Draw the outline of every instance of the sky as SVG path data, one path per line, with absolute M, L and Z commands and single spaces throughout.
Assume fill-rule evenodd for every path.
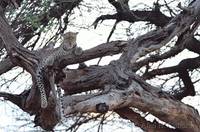
M 84 49 L 88 49 L 94 47 L 99 44 L 107 42 L 106 40 L 115 21 L 111 20 L 104 21 L 103 23 L 98 25 L 97 29 L 95 29 L 91 26 L 95 19 L 99 16 L 108 13 L 114 13 L 114 8 L 105 0 L 96 0 L 96 3 L 91 0 L 83 0 L 87 3 L 86 5 L 90 7 L 95 7 L 96 10 L 88 10 L 85 6 L 80 6 L 82 13 L 79 9 L 75 9 L 76 14 L 72 17 L 77 18 L 71 21 L 71 26 L 67 29 L 70 31 L 77 31 L 79 32 L 77 40 L 77 44 Z M 26 125 L 32 126 L 34 124 L 29 124 L 33 117 L 31 117 L 27 114 L 22 111 L 12 104 L 4 101 L 0 101 L 0 120 L 1 118 L 0 127 L 0 131 L 7 131 L 12 132 L 16 131 L 16 127 L 21 132 L 28 131 L 41 130 L 38 128 L 32 129 Z M 115 34 L 111 37 L 111 41 L 114 40 L 127 40 L 131 38 L 134 38 L 144 33 L 145 32 L 139 32 L 145 25 L 145 23 L 135 23 L 132 29 L 133 34 L 130 38 L 126 36 L 126 29 L 130 27 L 130 24 L 126 22 L 121 22 L 123 23 L 118 24 Z M 25 87 L 28 88 L 31 84 L 30 76 L 27 74 L 22 74 L 16 82 L 11 84 L 9 88 L 9 92 L 15 93 L 19 93 L 23 91 Z M 104 131 L 109 132 L 111 128 L 116 132 L 120 132 L 124 130 L 127 132 L 139 132 L 142 130 L 134 127 L 133 123 L 123 120 L 123 123 L 117 122 L 115 127 L 108 125 L 104 127 Z M 181 60 L 189 56 L 192 57 L 198 56 L 197 55 L 187 51 L 182 52 L 176 59 L 167 60 L 163 66 L 170 66 L 178 64 Z M 142 9 L 147 6 L 153 6 L 153 0 L 140 0 L 134 1 L 136 0 L 130 0 L 129 4 L 131 9 L 136 9 L 136 4 Z M 199 95 L 194 97 L 188 97 L 182 100 L 186 103 L 191 105 L 200 110 L 200 99 Z M 22 71 L 22 69 L 16 69 L 15 72 L 12 71 L 7 73 L 0 77 L 2 81 L 0 83 L 3 83 L 7 80 L 3 80 L 3 78 L 9 79 L 13 77 L 13 73 L 17 73 L 16 74 Z M 117 59 L 121 56 L 119 54 L 114 56 L 109 56 L 103 58 L 100 64 L 105 65 L 109 64 L 110 60 Z M 96 59 L 86 62 L 87 65 L 93 65 L 97 64 L 98 60 L 99 59 Z M 99 12 L 98 9 L 103 5 L 108 7 Z M 0 90 L 3 91 L 8 91 L 8 87 L 2 87 Z M 83 125 L 79 132 L 84 132 L 82 131 L 87 127 Z M 20 117 L 22 119 L 26 116 L 26 120 L 19 121 Z M 77 64 L 69 67 L 72 68 L 77 67 Z M 73 24 L 74 23 L 79 26 L 74 27 Z M 150 115 L 149 120 L 154 119 Z M 176 3 L 172 6 L 176 7 Z M 181 0 L 177 0 L 177 4 L 178 2 Z M 138 33 L 134 33 L 135 30 Z M 91 131 L 95 131 L 92 128 Z M 150 28 L 146 30 L 151 30 Z M 183 2 L 185 1 L 180 1 Z M 146 4 L 141 4 L 144 3 Z

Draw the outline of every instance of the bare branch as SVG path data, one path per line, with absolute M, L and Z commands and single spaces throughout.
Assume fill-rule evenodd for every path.
M 146 120 L 143 116 L 142 118 L 141 115 L 133 111 L 132 109 L 125 107 L 126 108 L 116 109 L 115 112 L 121 116 L 119 117 L 125 118 L 123 119 L 127 119 L 133 122 L 134 124 L 135 125 L 141 128 L 146 131 L 152 131 L 167 132 L 175 132 L 179 131 L 176 129 L 172 129 L 165 126 L 161 124 L 156 121 L 151 122 Z

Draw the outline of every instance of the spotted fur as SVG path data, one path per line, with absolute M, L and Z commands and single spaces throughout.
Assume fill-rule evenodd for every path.
M 54 51 L 53 54 L 51 54 L 42 60 L 41 63 L 39 63 L 38 69 L 36 71 L 36 80 L 37 86 L 39 89 L 41 97 L 41 108 L 46 108 L 48 105 L 48 101 L 47 96 L 45 91 L 44 78 L 43 78 L 45 69 L 48 65 L 52 65 L 54 62 L 54 61 L 59 59 L 65 55 L 66 55 L 67 52 L 66 51 L 76 46 L 76 39 L 77 33 L 69 32 L 63 35 L 63 42 L 58 50 Z
M 63 97 L 61 90 L 61 88 L 58 84 L 57 86 L 58 100 L 59 110 L 61 118 L 61 121 L 63 119 L 64 115 L 64 110 Z

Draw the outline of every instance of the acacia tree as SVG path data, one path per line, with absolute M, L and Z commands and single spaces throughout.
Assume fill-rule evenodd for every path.
M 1 92 L 0 96 L 16 105 L 25 112 L 35 116 L 34 121 L 35 125 L 41 127 L 46 130 L 52 130 L 61 121 L 60 114 L 57 110 L 58 104 L 51 92 L 52 82 L 61 87 L 64 92 L 62 105 L 65 116 L 69 115 L 76 116 L 77 113 L 87 113 L 89 117 L 90 113 L 100 113 L 83 120 L 75 123 L 69 129 L 74 128 L 82 123 L 98 118 L 110 111 L 116 113 L 122 118 L 129 120 L 142 129 L 146 131 L 191 131 L 198 132 L 200 128 L 200 118 L 196 109 L 180 101 L 185 97 L 190 96 L 195 96 L 194 84 L 199 81 L 192 81 L 189 72 L 198 74 L 199 60 L 199 56 L 194 58 L 185 58 L 177 65 L 166 67 L 157 66 L 156 69 L 153 64 L 160 64 L 167 59 L 171 59 L 186 49 L 198 54 L 200 53 L 200 44 L 198 40 L 199 15 L 200 9 L 200 2 L 195 0 L 186 6 L 178 5 L 179 13 L 175 12 L 168 4 L 173 1 L 168 2 L 164 0 L 164 4 L 160 4 L 157 0 L 151 9 L 147 10 L 129 10 L 128 0 L 107 0 L 116 9 L 116 13 L 99 16 L 93 23 L 95 29 L 100 21 L 111 19 L 116 21 L 108 37 L 107 42 L 90 49 L 85 50 L 79 55 L 74 54 L 74 49 L 70 49 L 67 54 L 58 59 L 53 59 L 53 62 L 47 66 L 43 75 L 46 93 L 48 97 L 48 106 L 44 110 L 40 106 L 40 96 L 36 80 L 36 70 L 43 59 L 57 51 L 57 48 L 53 49 L 45 49 L 45 46 L 41 49 L 37 51 L 36 46 L 41 44 L 40 37 L 51 28 L 58 29 L 45 41 L 55 40 L 59 40 L 59 36 L 67 30 L 70 15 L 73 14 L 73 9 L 85 1 L 77 0 L 34 1 L 32 0 L 25 1 L 19 0 L 0 0 L 0 36 L 1 38 L 0 47 L 2 51 L 2 58 L 0 64 L 0 74 L 6 73 L 14 67 L 21 67 L 31 75 L 32 81 L 31 88 L 17 95 L 10 93 Z M 109 41 L 114 31 L 117 30 L 116 25 L 123 21 L 126 21 L 133 24 L 140 21 L 147 22 L 151 25 L 156 26 L 152 30 L 127 41 L 123 40 Z M 102 66 L 98 65 L 86 66 L 82 66 L 84 62 L 93 59 L 122 53 L 119 59 L 112 61 L 107 65 Z M 148 113 L 153 115 L 162 121 L 172 126 L 171 128 L 158 121 L 151 122 L 146 120 L 140 113 Z M 164 80 L 162 85 L 153 86 L 149 80 L 153 80 L 162 75 L 168 75 Z M 177 78 L 177 84 L 164 92 L 163 87 L 167 87 L 166 82 Z M 72 64 L 78 64 L 81 66 L 76 69 L 66 69 L 65 67 Z M 169 17 L 160 9 L 164 6 L 170 15 Z M 18 11 L 13 13 L 13 5 Z M 167 50 L 161 50 L 163 46 Z M 52 78 L 55 74 L 55 78 Z

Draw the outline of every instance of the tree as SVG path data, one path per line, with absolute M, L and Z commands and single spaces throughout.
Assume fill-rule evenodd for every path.
M 61 34 L 65 32 L 69 23 L 69 16 L 74 13 L 73 9 L 80 5 L 84 1 L 78 0 L 33 1 L 11 0 L 9 1 L 1 0 L 0 5 L 0 33 L 1 41 L 0 46 L 4 57 L 0 63 L 0 74 L 6 73 L 14 67 L 21 67 L 31 75 L 32 81 L 31 88 L 22 92 L 21 94 L 14 94 L 1 91 L 0 96 L 16 105 L 25 112 L 35 116 L 34 121 L 35 125 L 41 127 L 46 130 L 52 130 L 61 121 L 59 109 L 59 104 L 52 93 L 54 84 L 60 87 L 64 92 L 62 105 L 65 116 L 70 115 L 75 116 L 86 113 L 83 117 L 91 117 L 75 123 L 69 129 L 75 128 L 84 122 L 101 117 L 105 118 L 105 114 L 109 111 L 115 112 L 122 118 L 129 120 L 142 129 L 146 131 L 192 131 L 197 132 L 200 128 L 200 118 L 197 110 L 181 101 L 184 97 L 196 95 L 194 84 L 198 82 L 191 79 L 192 75 L 188 73 L 198 74 L 199 60 L 199 56 L 192 58 L 185 57 L 178 65 L 166 67 L 161 67 L 162 62 L 167 59 L 171 59 L 186 49 L 199 55 L 200 51 L 198 36 L 200 2 L 196 0 L 192 1 L 188 6 L 178 4 L 179 12 L 175 12 L 170 6 L 170 2 L 164 0 L 161 4 L 159 0 L 155 2 L 151 10 L 130 10 L 127 0 L 107 0 L 116 9 L 116 13 L 99 16 L 93 23 L 95 29 L 100 21 L 111 19 L 116 21 L 108 37 L 107 42 L 90 49 L 84 50 L 79 54 L 76 54 L 76 49 L 80 50 L 79 47 L 68 49 L 65 54 L 58 58 L 50 58 L 50 63 L 40 63 L 47 57 L 58 52 L 58 48 L 49 49 L 43 45 L 43 48 L 35 50 L 36 46 L 41 44 L 40 38 L 50 30 L 54 29 L 54 32 L 45 40 L 46 44 L 51 40 L 58 41 Z M 146 22 L 150 25 L 156 26 L 152 30 L 127 41 L 123 40 L 110 41 L 111 36 L 117 28 L 117 24 L 123 21 L 133 24 L 140 21 Z M 37 83 L 37 70 L 40 65 L 45 65 L 41 73 L 46 92 L 48 99 L 48 104 L 47 108 L 41 108 L 41 103 L 40 94 Z M 89 60 L 122 53 L 119 59 L 112 61 L 107 65 L 102 66 L 98 65 L 86 66 L 82 63 Z M 141 114 L 152 114 L 160 120 L 172 126 L 171 128 L 157 120 L 153 122 L 148 121 Z M 158 76 L 162 76 L 167 75 L 163 80 L 161 85 L 154 86 L 151 81 L 156 80 Z M 76 69 L 69 69 L 64 67 L 72 64 L 78 64 L 81 66 Z M 167 84 L 170 80 L 177 81 L 171 89 Z M 15 13 L 11 6 L 19 8 Z M 165 12 L 160 9 L 162 8 L 168 9 Z M 167 91 L 162 89 L 168 87 Z M 157 68 L 153 64 L 158 64 Z M 170 16 L 166 16 L 167 12 Z

